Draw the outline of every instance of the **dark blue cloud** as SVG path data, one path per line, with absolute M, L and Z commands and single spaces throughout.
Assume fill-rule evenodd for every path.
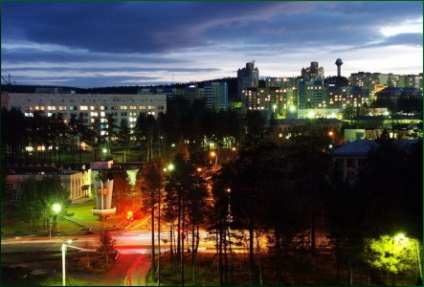
M 118 53 L 143 53 L 166 52 L 181 48 L 206 46 L 209 41 L 219 40 L 244 39 L 250 41 L 264 40 L 273 42 L 283 40 L 279 37 L 288 36 L 291 41 L 299 42 L 316 39 L 321 40 L 325 36 L 327 41 L 334 42 L 350 43 L 375 36 L 374 25 L 383 24 L 389 19 L 393 22 L 422 15 L 422 2 L 413 2 L 405 5 L 399 2 L 349 2 L 345 3 L 287 2 L 115 2 L 75 2 L 71 3 L 31 2 L 4 2 L 3 6 L 2 25 L 2 39 L 21 39 L 45 43 L 53 43 L 70 47 L 87 49 L 91 51 Z M 345 30 L 350 25 L 351 30 Z
M 223 58 L 230 53 L 235 53 L 228 58 L 239 61 L 230 71 L 235 71 L 253 56 L 261 56 L 286 53 L 297 53 L 301 48 L 322 53 L 324 49 L 338 51 L 358 51 L 365 47 L 382 47 L 392 45 L 401 45 L 413 47 L 422 47 L 422 33 L 408 31 L 392 36 L 384 36 L 378 28 L 385 26 L 397 26 L 408 20 L 422 19 L 423 3 L 418 1 L 401 1 L 317 2 L 313 1 L 301 2 L 260 1 L 256 2 L 203 2 L 199 1 L 181 2 L 136 2 L 10 2 L 1 3 L 2 72 L 4 64 L 8 71 L 33 71 L 40 68 L 84 73 L 100 71 L 111 72 L 151 71 L 152 76 L 138 76 L 144 80 L 158 81 L 159 76 L 153 76 L 156 72 L 167 73 L 189 73 L 206 74 L 220 71 L 224 60 L 206 58 L 201 51 L 216 50 Z M 77 64 L 93 63 L 91 70 L 85 66 L 76 69 Z M 299 67 L 312 60 L 318 60 L 305 58 Z M 46 63 L 45 68 L 38 66 L 40 62 Z M 125 81 L 116 76 L 115 81 Z

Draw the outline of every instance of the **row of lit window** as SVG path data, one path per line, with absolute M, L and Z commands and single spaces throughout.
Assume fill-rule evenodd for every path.
M 24 108 L 27 111 L 42 111 L 46 110 L 51 111 L 57 111 L 55 110 L 64 111 L 69 110 L 74 111 L 78 110 L 78 106 L 68 106 L 70 107 L 62 106 L 28 106 Z M 79 110 L 84 111 L 89 111 L 87 110 L 95 111 L 100 109 L 101 110 L 108 110 L 107 106 L 79 106 Z M 140 110 L 155 110 L 156 108 L 159 110 L 163 110 L 165 106 L 138 106 L 139 111 Z M 116 107 L 111 107 L 111 110 L 126 110 L 128 109 L 133 110 L 137 110 L 137 106 L 114 106 Z M 93 116 L 99 116 L 95 114 L 97 113 L 92 113 Z

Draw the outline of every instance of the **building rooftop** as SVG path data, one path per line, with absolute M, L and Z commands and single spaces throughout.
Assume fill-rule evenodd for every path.
M 378 148 L 378 143 L 373 140 L 357 140 L 352 142 L 345 144 L 333 151 L 333 156 L 366 156 L 373 149 Z M 419 140 L 409 140 L 401 139 L 396 141 L 396 143 L 400 149 L 404 151 L 408 151 L 411 145 L 417 143 Z

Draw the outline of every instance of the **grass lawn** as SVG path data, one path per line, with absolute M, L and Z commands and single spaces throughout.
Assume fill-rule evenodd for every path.
M 49 232 L 49 227 L 44 228 L 42 222 L 38 222 L 36 226 L 32 227 L 30 224 L 23 221 L 18 218 L 18 214 L 11 214 L 14 212 L 11 212 L 9 218 L 14 218 L 11 220 L 2 220 L 1 225 L 1 236 L 7 237 L 26 236 L 48 236 Z M 67 214 L 74 218 L 83 220 L 89 222 L 99 222 L 98 216 L 92 216 L 92 209 L 95 205 L 95 200 L 91 199 L 83 203 L 71 204 L 67 209 Z M 65 219 L 59 217 L 56 225 L 52 225 L 52 235 L 63 234 L 80 234 L 84 227 Z M 108 218 L 105 222 L 105 226 L 120 225 L 126 218 L 122 215 L 116 215 Z
M 40 221 L 35 227 L 30 226 L 30 224 L 19 219 L 17 215 L 11 216 L 12 220 L 2 220 L 1 225 L 1 235 L 6 237 L 15 236 L 28 236 L 32 235 L 41 236 L 45 236 L 49 234 L 49 229 L 47 226 L 45 229 Z M 69 205 L 68 209 L 68 214 L 73 213 L 75 217 L 83 219 L 87 221 L 96 221 L 99 219 L 97 217 L 92 215 L 92 208 L 94 205 L 94 199 L 89 201 L 82 204 Z M 57 224 L 52 226 L 52 234 L 78 234 L 83 227 L 77 224 L 59 217 L 57 220 Z
M 49 228 L 44 228 L 40 222 L 35 227 L 31 227 L 28 223 L 18 219 L 9 221 L 2 222 L 1 231 L 1 235 L 6 237 L 15 236 L 28 236 L 32 235 L 41 236 L 47 236 L 49 233 Z M 74 234 L 80 231 L 82 227 L 78 225 L 67 220 L 59 219 L 58 220 L 57 224 L 52 226 L 52 235 L 59 233 L 66 234 Z
M 92 210 L 95 205 L 95 201 L 94 199 L 90 199 L 90 200 L 84 203 L 78 204 L 71 204 L 68 208 L 67 210 L 68 214 L 73 214 L 73 216 L 83 220 L 90 221 L 98 221 L 98 217 L 97 216 L 93 216 L 92 211 Z

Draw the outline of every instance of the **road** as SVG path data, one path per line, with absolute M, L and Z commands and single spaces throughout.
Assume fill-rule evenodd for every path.
M 2 263 L 8 266 L 15 267 L 19 266 L 26 267 L 32 270 L 36 273 L 61 272 L 61 264 L 59 263 L 61 258 L 61 246 L 67 239 L 74 239 L 70 245 L 80 248 L 95 250 L 101 246 L 98 235 L 84 235 L 80 236 L 28 237 L 18 237 L 1 240 Z M 109 270 L 100 281 L 95 285 L 106 286 L 142 286 L 146 284 L 145 279 L 150 269 L 151 259 L 150 255 L 151 249 L 151 232 L 122 232 L 112 231 L 112 236 L 116 241 L 116 248 L 119 252 L 117 258 L 113 263 Z M 70 260 L 73 256 L 77 256 L 79 251 L 68 247 L 66 260 Z M 169 248 L 169 243 L 161 242 L 161 252 L 166 252 Z M 214 242 L 202 242 L 203 246 L 209 244 L 208 249 L 214 252 Z M 169 237 L 169 234 L 161 233 L 161 237 L 165 239 Z M 207 247 L 202 247 L 199 249 L 205 251 Z
M 23 252 L 31 252 L 35 250 L 46 252 L 60 251 L 61 246 L 63 242 L 69 239 L 73 239 L 71 245 L 81 248 L 92 249 L 96 249 L 101 246 L 98 235 L 83 235 L 81 236 L 65 236 L 43 237 L 19 237 L 4 239 L 1 242 L 2 253 Z M 124 253 L 149 254 L 151 247 L 151 232 L 120 232 L 114 231 L 111 232 L 112 238 L 116 240 L 116 249 Z M 200 245 L 200 249 L 214 249 L 214 241 L 212 236 L 210 241 L 201 240 Z M 163 239 L 169 239 L 169 233 L 161 233 L 162 242 L 161 243 L 161 247 L 164 251 L 170 245 L 169 240 L 165 244 Z M 205 231 L 201 238 L 207 237 L 207 233 Z M 156 233 L 155 240 L 155 244 L 158 244 Z
M 63 236 L 53 237 L 19 237 L 1 240 L 2 264 L 13 267 L 26 267 L 36 273 L 43 274 L 50 272 L 61 272 L 61 264 L 59 263 L 62 255 L 61 250 L 61 246 L 64 241 L 70 239 L 74 239 L 70 245 L 80 248 L 95 250 L 101 246 L 98 235 L 87 235 L 67 237 Z M 116 248 L 119 252 L 116 260 L 96 285 L 107 286 L 136 286 L 145 285 L 145 278 L 150 269 L 150 252 L 151 248 L 150 243 L 150 238 L 148 234 L 126 233 L 122 234 L 116 233 L 111 236 L 117 241 Z M 70 263 L 72 257 L 77 256 L 78 250 L 68 247 L 66 259 Z

